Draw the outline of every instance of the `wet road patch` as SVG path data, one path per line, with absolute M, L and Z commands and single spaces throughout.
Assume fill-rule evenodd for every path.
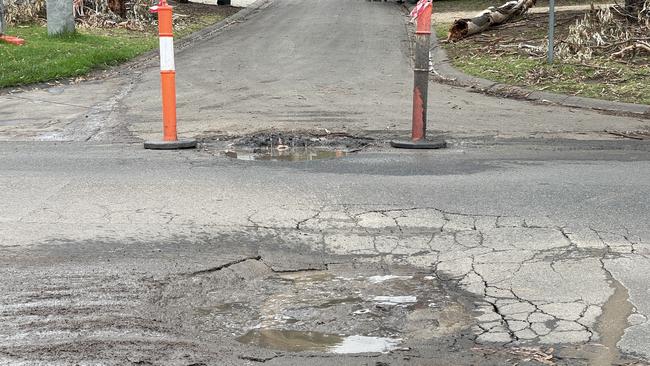
M 342 354 L 367 353 L 384 353 L 397 349 L 402 339 L 394 339 L 377 337 L 355 336 L 344 336 L 307 331 L 278 330 L 268 329 L 255 329 L 248 332 L 243 336 L 237 338 L 238 342 L 276 350 L 295 352 L 309 351 Z
M 419 342 L 442 338 L 468 330 L 473 325 L 471 301 L 445 287 L 435 276 L 414 271 L 397 275 L 386 274 L 386 270 L 371 269 L 347 273 L 328 270 L 276 273 L 259 260 L 250 260 L 230 267 L 226 270 L 194 276 L 170 283 L 156 296 L 156 305 L 165 318 L 201 337 L 227 337 L 243 344 L 286 352 L 320 352 L 337 354 L 387 352 L 399 349 L 407 349 L 412 341 Z
M 248 149 L 235 149 L 229 148 L 222 153 L 227 157 L 239 160 L 252 161 L 310 161 L 314 160 L 342 158 L 351 153 L 343 149 L 329 150 L 325 149 L 287 147 L 280 145 L 280 147 L 275 147 Z
M 373 143 L 372 138 L 358 137 L 343 133 L 325 133 L 321 134 L 277 132 L 261 132 L 249 135 L 237 137 L 229 136 L 207 137 L 201 139 L 204 149 L 213 153 L 221 154 L 230 158 L 241 160 L 278 161 L 304 161 L 342 158 L 368 147 Z

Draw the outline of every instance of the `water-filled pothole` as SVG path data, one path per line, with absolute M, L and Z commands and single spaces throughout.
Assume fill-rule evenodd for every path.
M 266 148 L 244 149 L 229 149 L 223 152 L 228 157 L 240 160 L 255 161 L 308 161 L 324 159 L 330 159 L 341 158 L 347 156 L 349 152 L 342 149 L 336 149 L 332 150 L 300 147 L 296 148 L 287 147 L 287 148 L 268 147 Z
M 313 352 L 340 353 L 388 352 L 406 347 L 413 342 L 429 341 L 459 334 L 470 328 L 473 323 L 470 303 L 459 293 L 448 288 L 434 276 L 411 271 L 386 274 L 386 268 L 360 268 L 278 273 L 256 260 L 250 260 L 229 267 L 225 270 L 171 282 L 156 299 L 164 318 L 205 337 L 226 337 L 251 346 L 290 352 Z
M 361 336 L 357 335 L 351 336 L 343 336 L 318 332 L 308 331 L 282 330 L 270 329 L 255 329 L 236 339 L 241 343 L 247 344 L 270 349 L 294 352 L 302 352 L 306 351 L 336 353 L 341 354 L 364 353 L 382 353 L 394 350 L 399 346 L 401 339 Z
M 201 139 L 205 150 L 217 152 L 232 158 L 242 160 L 277 161 L 304 161 L 341 158 L 370 146 L 374 139 L 365 137 L 353 136 L 346 133 L 333 133 L 327 132 L 323 134 L 270 131 L 266 131 L 238 137 L 228 136 L 217 136 L 205 137 Z

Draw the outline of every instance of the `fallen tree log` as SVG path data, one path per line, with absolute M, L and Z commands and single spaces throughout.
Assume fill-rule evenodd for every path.
M 650 53 L 650 43 L 638 41 L 637 43 L 631 45 L 626 47 L 619 51 L 611 54 L 610 58 L 619 58 L 625 56 L 626 54 L 635 52 L 638 50 L 643 50 L 649 53 Z
M 535 5 L 536 0 L 511 0 L 499 7 L 490 7 L 471 19 L 467 18 L 459 19 L 455 20 L 449 30 L 447 41 L 452 42 L 457 41 L 470 35 L 482 32 L 492 26 L 504 23 L 510 20 L 526 13 L 529 9 Z

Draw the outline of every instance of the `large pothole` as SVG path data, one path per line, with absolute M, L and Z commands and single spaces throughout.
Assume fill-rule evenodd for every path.
M 473 322 L 471 314 L 471 300 L 447 289 L 435 276 L 411 270 L 389 270 L 369 267 L 352 271 L 336 270 L 276 273 L 260 260 L 249 260 L 219 271 L 197 275 L 170 282 L 155 295 L 155 302 L 164 318 L 201 338 L 228 337 L 241 343 L 274 350 L 295 352 L 304 351 L 338 353 L 386 352 L 409 347 L 410 343 L 457 335 L 470 328 Z
M 321 134 L 309 133 L 272 132 L 260 132 L 239 137 L 227 136 L 206 137 L 201 140 L 205 150 L 239 160 L 288 161 L 300 161 L 341 158 L 370 146 L 374 139 L 354 136 L 344 133 L 332 133 L 326 132 Z

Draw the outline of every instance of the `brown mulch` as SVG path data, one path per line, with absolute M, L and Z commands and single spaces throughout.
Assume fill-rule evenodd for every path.
M 185 15 L 189 18 L 193 18 L 200 15 L 211 14 L 215 14 L 220 15 L 227 17 L 234 14 L 238 12 L 242 8 L 223 5 L 213 5 L 189 2 L 185 3 L 170 0 L 169 4 L 174 7 L 174 11 L 179 14 Z

